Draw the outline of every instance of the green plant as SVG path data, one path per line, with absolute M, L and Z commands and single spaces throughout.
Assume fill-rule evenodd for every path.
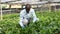
M 32 23 L 32 22 L 28 25 L 30 26 L 26 26 L 26 28 L 22 29 L 20 25 L 19 24 L 19 14 L 12 14 L 4 15 L 3 18 L 5 18 L 1 21 L 0 19 L 0 33 L 2 34 L 60 34 L 60 12 L 59 11 L 57 12 L 42 12 L 44 13 L 40 12 L 36 12 L 38 18 L 40 19 L 39 22 Z M 56 33 L 56 32 L 57 32 L 58 33 Z

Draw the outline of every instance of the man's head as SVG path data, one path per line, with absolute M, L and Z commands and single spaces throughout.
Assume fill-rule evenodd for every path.
M 31 7 L 31 5 L 30 4 L 26 4 L 26 7 L 25 8 L 27 12 L 29 12 Z

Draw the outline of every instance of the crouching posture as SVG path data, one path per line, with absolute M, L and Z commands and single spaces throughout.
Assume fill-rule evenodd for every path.
M 39 20 L 36 16 L 34 9 L 32 9 L 30 4 L 28 4 L 25 6 L 25 10 L 24 8 L 20 13 L 20 19 L 19 23 L 22 28 L 23 26 L 23 28 L 30 23 L 31 20 L 33 23 L 37 21 L 38 20 Z

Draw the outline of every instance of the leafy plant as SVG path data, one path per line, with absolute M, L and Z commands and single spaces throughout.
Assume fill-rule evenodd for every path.
M 37 17 L 39 18 L 39 22 L 32 23 L 32 22 L 28 25 L 30 26 L 26 26 L 26 28 L 21 28 L 21 26 L 19 24 L 19 13 L 17 14 L 12 14 L 4 15 L 3 18 L 5 18 L 1 21 L 0 19 L 0 34 L 60 34 L 60 12 L 58 11 L 56 12 L 36 12 Z

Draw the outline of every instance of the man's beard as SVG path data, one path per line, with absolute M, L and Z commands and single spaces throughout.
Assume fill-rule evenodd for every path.
M 26 12 L 29 13 L 30 9 L 26 9 Z

